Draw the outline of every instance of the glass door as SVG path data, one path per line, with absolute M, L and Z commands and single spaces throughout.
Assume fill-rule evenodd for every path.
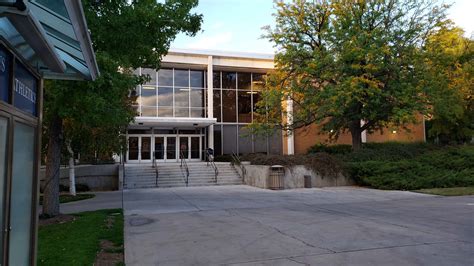
M 128 160 L 126 161 L 137 161 L 138 163 L 139 157 L 139 137 L 129 137 L 128 140 Z
M 155 160 L 159 160 L 160 161 L 165 159 L 165 137 L 155 137 L 154 150 L 155 156 Z
M 181 157 L 181 152 L 182 150 L 182 154 L 186 160 L 198 161 L 201 160 L 201 152 L 202 148 L 201 137 L 200 135 L 196 136 L 184 136 L 180 135 L 179 138 L 180 155 Z
M 202 139 L 198 136 L 194 137 L 190 137 L 191 148 L 190 157 L 192 159 L 200 159 L 201 150 L 201 146 L 200 139 Z
M 189 141 L 188 143 L 189 138 L 187 136 L 185 137 L 181 136 L 179 137 L 180 147 L 180 159 L 189 159 Z
M 176 137 L 174 136 L 168 136 L 165 138 L 166 142 L 166 153 L 165 151 L 166 156 L 165 160 L 170 161 L 168 160 L 175 161 L 176 161 L 177 157 L 176 150 L 177 150 Z
M 140 161 L 150 161 L 151 159 L 151 137 L 146 136 L 142 136 L 141 139 L 141 150 L 140 152 L 141 156 Z

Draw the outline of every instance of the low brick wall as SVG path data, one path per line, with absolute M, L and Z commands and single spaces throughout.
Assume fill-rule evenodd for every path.
M 305 188 L 304 176 L 311 176 L 311 187 L 324 187 L 343 186 L 354 185 L 355 183 L 352 179 L 340 174 L 336 177 L 323 177 L 302 165 L 298 165 L 290 168 L 285 168 L 283 180 L 284 182 L 284 189 L 301 188 Z M 270 166 L 264 165 L 254 165 L 244 164 L 246 170 L 245 183 L 251 186 L 268 189 L 268 178 L 271 172 Z
M 103 191 L 118 190 L 119 186 L 118 174 L 119 172 L 119 164 L 107 164 L 105 165 L 80 165 L 75 167 L 76 184 L 85 184 L 93 191 Z M 65 167 L 61 167 L 60 172 L 60 184 L 65 186 L 69 186 L 69 168 Z M 40 184 L 43 188 L 44 182 L 45 168 L 43 166 L 40 170 Z

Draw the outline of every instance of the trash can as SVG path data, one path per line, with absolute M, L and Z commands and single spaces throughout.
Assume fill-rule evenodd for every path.
M 280 190 L 284 189 L 284 167 L 280 165 L 274 165 L 270 167 L 270 171 L 267 182 L 268 188 L 274 190 Z
M 304 175 L 304 188 L 312 188 L 311 180 L 311 176 L 309 175 Z

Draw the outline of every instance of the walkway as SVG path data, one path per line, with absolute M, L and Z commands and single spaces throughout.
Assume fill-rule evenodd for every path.
M 473 265 L 474 259 L 472 255 L 474 235 L 474 197 L 442 197 L 396 191 L 382 191 L 349 187 L 276 191 L 263 190 L 246 186 L 220 186 L 184 188 L 128 190 L 124 192 L 125 222 L 125 257 L 127 265 L 288 265 L 414 265 Z

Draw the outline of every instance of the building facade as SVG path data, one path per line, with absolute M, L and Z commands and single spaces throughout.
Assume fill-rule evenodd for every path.
M 212 148 L 216 155 L 259 153 L 276 154 L 287 154 L 304 153 L 314 144 L 327 142 L 327 138 L 319 133 L 317 125 L 290 133 L 278 131 L 267 137 L 252 135 L 245 127 L 254 120 L 257 102 L 261 99 L 261 92 L 265 75 L 274 68 L 273 55 L 206 51 L 172 50 L 163 58 L 161 67 L 158 71 L 148 68 L 138 68 L 135 73 L 139 75 L 148 75 L 150 80 L 136 89 L 137 98 L 136 107 L 138 115 L 127 131 L 128 149 L 125 160 L 130 163 L 150 163 L 154 158 L 159 162 L 176 162 L 182 157 L 191 161 L 200 161 L 205 159 L 205 149 Z M 408 136 L 400 130 L 399 134 L 385 135 L 376 134 L 363 137 L 367 141 L 382 141 L 391 140 L 424 141 L 423 127 L 414 124 L 414 131 Z M 350 143 L 350 136 L 342 136 L 337 143 Z M 286 107 L 291 112 L 291 103 L 287 103 Z

